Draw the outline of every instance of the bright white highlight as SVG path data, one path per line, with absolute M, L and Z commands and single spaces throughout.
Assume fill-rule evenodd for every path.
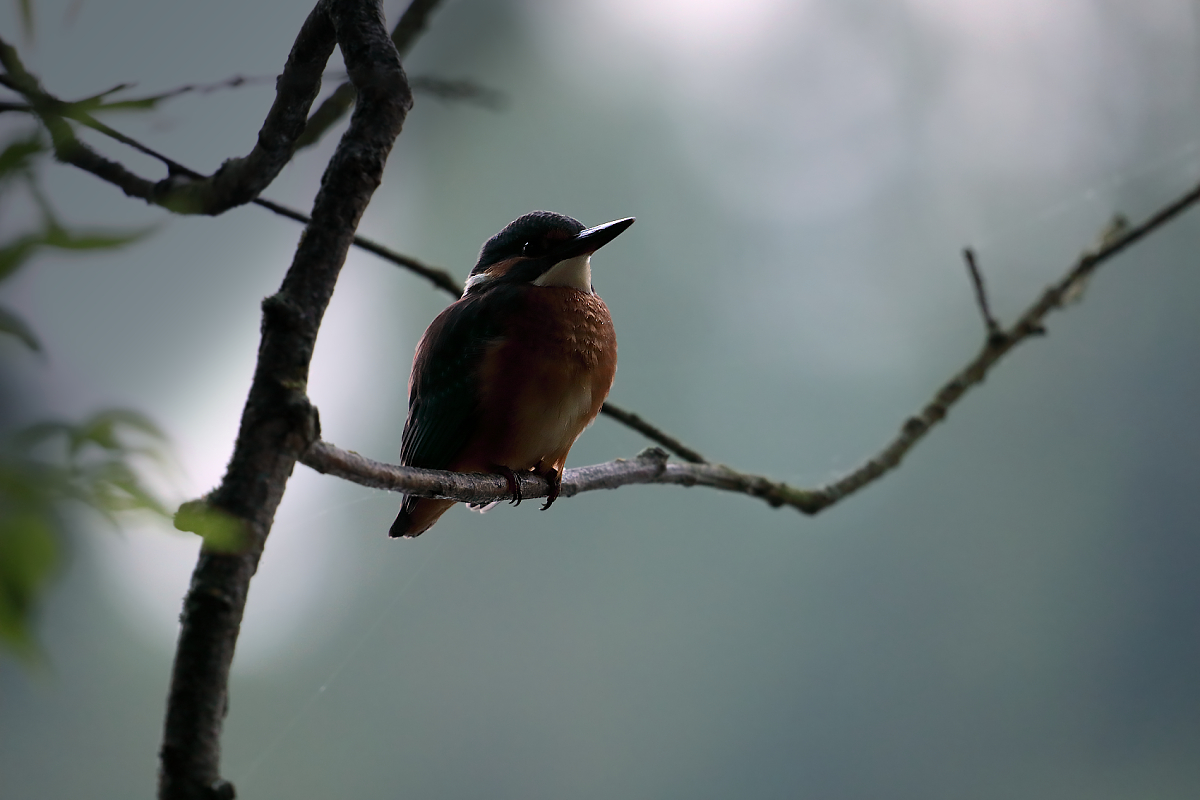
M 608 17 L 628 33 L 658 47 L 665 47 L 678 52 L 711 58 L 714 52 L 730 54 L 750 50 L 769 34 L 774 24 L 791 3 L 786 0 L 656 0 L 652 3 L 641 0 L 606 0 L 596 5 L 594 12 Z
M 351 594 L 351 562 L 338 535 L 358 510 L 336 483 L 298 466 L 288 485 L 249 598 L 233 667 L 239 674 L 278 670 L 287 658 L 317 645 L 324 632 L 332 629 Z M 371 353 L 363 344 L 379 333 L 377 320 L 390 316 L 387 272 L 368 270 L 365 256 L 352 253 L 329 308 L 311 367 L 310 395 L 320 410 L 325 433 L 334 441 L 363 441 L 372 424 L 386 414 L 395 414 L 395 397 L 402 397 L 403 371 L 396 371 L 390 391 L 378 374 Z M 199 538 L 150 523 L 130 526 L 123 534 L 98 529 L 90 538 L 110 596 L 134 632 L 150 646 L 170 653 L 178 635 L 180 609 L 199 550 Z M 197 497 L 220 482 L 236 432 L 254 363 L 253 342 L 240 339 L 213 351 L 210 362 L 196 365 L 175 396 L 160 403 L 153 413 L 171 434 L 175 450 L 186 471 L 174 500 Z M 269 256 L 274 263 L 286 263 L 291 253 L 282 249 Z M 352 495 L 366 501 L 372 494 L 356 492 Z

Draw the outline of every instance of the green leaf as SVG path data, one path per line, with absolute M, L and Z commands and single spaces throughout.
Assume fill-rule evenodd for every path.
M 163 101 L 174 97 L 177 93 L 172 92 L 141 98 L 105 103 L 96 106 L 91 110 L 95 113 L 99 113 L 111 111 L 141 111 L 154 109 Z
M 8 334 L 15 337 L 21 341 L 31 350 L 35 352 L 41 352 L 42 347 L 29 325 L 14 313 L 0 306 L 0 333 Z
M 70 430 L 70 450 L 74 454 L 88 444 L 93 444 L 109 451 L 127 453 L 131 450 L 119 438 L 118 429 L 122 427 L 130 428 L 160 442 L 166 442 L 166 435 L 151 421 L 143 415 L 128 409 L 109 409 L 95 414 Z
M 119 460 L 110 460 L 90 468 L 81 475 L 85 490 L 92 499 L 92 505 L 105 511 L 114 512 L 137 510 L 147 510 L 164 517 L 172 516 L 152 492 L 143 486 L 137 474 L 129 464 Z
M 13 140 L 0 151 L 0 179 L 7 177 L 12 173 L 24 173 L 30 168 L 33 157 L 43 152 L 47 149 L 38 131 L 34 131 L 30 136 Z
M 73 231 L 48 218 L 43 230 L 39 233 L 26 234 L 0 247 L 0 282 L 13 274 L 41 247 L 49 247 L 77 251 L 112 249 L 121 247 L 144 238 L 155 231 L 158 225 L 132 231 Z
M 131 409 L 117 408 L 103 410 L 93 415 L 86 424 L 104 423 L 115 426 L 122 425 L 133 429 L 147 436 L 162 442 L 167 440 L 166 434 L 147 416 Z
M 88 113 L 104 106 L 105 99 L 116 93 L 129 89 L 136 85 L 131 83 L 122 83 L 97 94 L 74 101 L 62 104 L 60 111 L 61 115 L 73 118 Z
M 30 627 L 30 619 L 38 597 L 58 562 L 58 548 L 53 525 L 48 508 L 41 511 L 29 510 L 0 516 L 0 641 L 19 652 L 30 654 L 34 648 Z
M 42 235 L 42 244 L 60 249 L 79 250 L 113 249 L 132 243 L 144 238 L 157 229 L 157 225 L 135 231 L 118 232 L 92 231 L 79 232 L 70 230 L 54 222 L 49 221 Z
M 38 234 L 26 234 L 5 245 L 0 246 L 0 281 L 4 280 L 21 267 L 42 243 L 42 237 Z
M 40 508 L 48 505 L 67 483 L 70 478 L 62 468 L 30 461 L 5 459 L 0 462 L 0 507 L 9 510 L 19 508 Z
M 16 432 L 13 436 L 13 441 L 21 451 L 27 452 L 47 440 L 59 436 L 69 438 L 76 427 L 67 423 L 52 421 L 44 421 L 26 427 Z
M 178 530 L 195 533 L 203 537 L 205 549 L 217 552 L 233 553 L 240 551 L 249 539 L 249 528 L 248 523 L 224 510 L 211 506 L 204 498 L 183 503 L 175 514 L 174 525 Z
M 50 420 L 25 427 L 0 446 L 0 646 L 22 655 L 37 656 L 39 652 L 31 632 L 31 615 L 58 561 L 58 543 L 64 535 L 58 509 L 70 500 L 84 504 L 116 526 L 120 512 L 135 510 L 150 511 L 165 518 L 171 516 L 164 504 L 142 480 L 139 470 L 141 456 L 159 456 L 166 435 L 143 414 L 124 409 L 107 409 L 76 424 Z M 207 546 L 213 549 L 236 549 L 243 540 L 244 526 L 236 519 L 218 512 L 203 518 Z

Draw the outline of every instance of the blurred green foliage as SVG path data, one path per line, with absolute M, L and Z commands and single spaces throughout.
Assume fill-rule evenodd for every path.
M 116 513 L 142 509 L 169 520 L 170 512 L 141 478 L 136 467 L 138 459 L 148 459 L 163 466 L 165 438 L 155 425 L 143 416 L 122 408 L 100 412 L 78 423 L 42 422 L 24 428 L 9 437 L 0 451 L 0 643 L 21 654 L 32 655 L 36 650 L 30 627 L 30 617 L 59 560 L 67 522 L 63 506 L 71 501 L 98 512 L 116 525 Z
M 72 230 L 64 226 L 57 218 L 51 205 L 39 188 L 34 167 L 36 158 L 47 151 L 48 147 L 39 131 L 11 140 L 0 151 L 0 197 L 22 186 L 38 206 L 42 217 L 40 228 L 0 242 L 0 283 L 10 278 L 40 250 L 46 248 L 79 251 L 90 251 L 117 248 L 137 241 L 148 235 L 152 229 L 132 231 Z M 31 349 L 40 351 L 40 345 L 31 328 L 14 312 L 0 306 L 0 333 L 16 337 Z
M 0 445 L 0 645 L 28 658 L 38 653 L 30 622 L 38 600 L 59 564 L 69 519 L 65 507 L 73 503 L 96 511 L 115 524 L 117 513 L 140 509 L 168 519 L 171 514 L 139 475 L 138 464 L 150 463 L 165 467 L 165 440 L 161 431 L 145 417 L 133 411 L 117 409 L 100 412 L 80 422 L 44 421 L 8 433 Z M 79 251 L 94 251 L 124 246 L 145 237 L 150 231 L 73 230 L 61 223 L 37 183 L 36 162 L 49 149 L 39 131 L 12 139 L 0 149 L 0 202 L 22 192 L 38 206 L 40 226 L 0 242 L 0 284 L 9 279 L 44 248 Z M 0 306 L 0 333 L 12 337 L 34 352 L 43 350 L 31 326 L 13 311 Z

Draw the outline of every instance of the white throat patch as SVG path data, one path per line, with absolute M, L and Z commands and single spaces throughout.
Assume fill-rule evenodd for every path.
M 590 254 L 585 254 L 560 261 L 553 266 L 534 281 L 532 285 L 541 286 L 571 287 L 584 292 L 591 292 Z

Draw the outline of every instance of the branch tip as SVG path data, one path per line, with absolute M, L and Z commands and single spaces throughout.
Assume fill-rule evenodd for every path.
M 1002 344 L 1007 338 L 992 313 L 989 302 L 982 273 L 977 264 L 975 254 L 971 246 L 963 249 L 963 256 L 973 283 L 977 304 L 984 321 L 989 346 L 996 347 Z

